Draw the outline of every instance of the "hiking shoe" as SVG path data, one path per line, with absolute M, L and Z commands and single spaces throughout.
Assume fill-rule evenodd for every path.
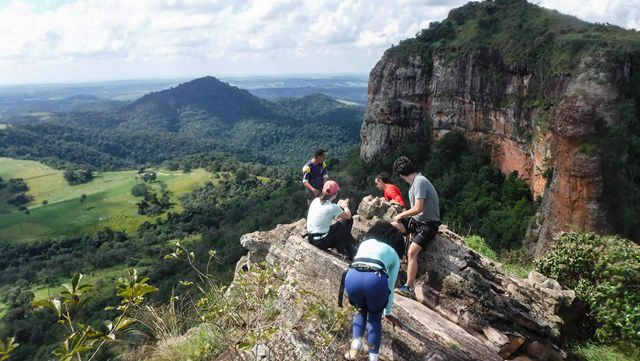
M 395 293 L 396 293 L 405 297 L 414 299 L 413 298 L 415 297 L 415 293 L 413 289 L 407 285 L 405 284 L 400 287 L 395 289 Z
M 361 347 L 362 348 L 351 348 L 345 353 L 344 358 L 348 360 L 357 360 L 360 355 L 363 355 L 368 353 L 368 345 L 364 342 Z
M 348 349 L 350 350 L 345 353 L 344 358 L 347 360 L 357 360 L 360 353 L 360 350 L 356 349 Z

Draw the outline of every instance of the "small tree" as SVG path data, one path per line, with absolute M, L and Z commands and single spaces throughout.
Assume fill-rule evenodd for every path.
M 156 180 L 157 176 L 155 172 L 150 171 L 148 172 L 144 172 L 142 175 L 142 177 L 143 181 L 148 182 L 152 182 Z
M 131 190 L 131 194 L 135 197 L 142 197 L 149 193 L 149 188 L 146 184 L 142 183 L 137 183 L 139 184 L 134 185 Z
M 171 171 L 175 171 L 179 169 L 179 163 L 175 161 L 168 161 L 166 164 L 166 166 L 167 170 Z
M 43 200 L 41 204 L 43 205 L 41 206 L 47 206 L 48 205 L 48 201 L 47 200 Z
M 106 311 L 118 310 L 118 316 L 111 320 L 107 320 L 103 322 L 105 330 L 101 331 L 94 328 L 90 325 L 81 323 L 78 316 L 87 304 L 89 299 L 87 293 L 93 289 L 92 285 L 79 283 L 83 279 L 83 274 L 75 274 L 72 279 L 71 284 L 63 284 L 64 289 L 59 295 L 53 298 L 38 300 L 33 303 L 33 307 L 50 309 L 57 316 L 58 322 L 65 327 L 67 334 L 64 339 L 53 352 L 61 360 L 93 360 L 103 346 L 116 340 L 120 334 L 137 321 L 129 316 L 132 310 L 140 307 L 147 294 L 157 292 L 157 288 L 148 284 L 149 279 L 145 277 L 139 277 L 137 270 L 133 269 L 129 273 L 128 277 L 119 279 L 117 287 L 117 294 L 121 299 L 120 305 L 116 307 L 106 307 Z
M 82 194 L 80 198 L 80 202 L 81 206 L 82 207 L 85 202 L 87 198 L 86 194 Z

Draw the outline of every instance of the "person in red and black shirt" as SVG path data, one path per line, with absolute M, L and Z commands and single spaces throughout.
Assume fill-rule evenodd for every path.
M 384 192 L 384 196 L 386 200 L 398 202 L 404 209 L 405 203 L 400 190 L 398 187 L 391 183 L 389 175 L 385 172 L 376 175 L 375 182 L 376 186 L 379 190 Z
M 312 198 L 317 197 L 322 193 L 323 186 L 325 181 L 328 177 L 327 166 L 325 162 L 326 154 L 324 150 L 319 149 L 314 152 L 314 158 L 307 162 L 302 168 L 303 176 L 302 182 L 304 186 L 311 194 Z

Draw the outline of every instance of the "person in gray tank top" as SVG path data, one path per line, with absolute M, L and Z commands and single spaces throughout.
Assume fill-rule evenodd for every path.
M 441 224 L 440 217 L 439 201 L 436 189 L 426 177 L 416 171 L 415 167 L 409 158 L 403 156 L 396 159 L 393 165 L 393 172 L 410 185 L 409 194 L 410 209 L 403 211 L 394 218 L 392 224 L 406 236 L 410 233 L 414 235 L 412 242 L 407 253 L 407 281 L 403 286 L 396 288 L 395 292 L 404 296 L 414 298 L 415 294 L 413 289 L 418 268 L 418 257 L 420 253 L 435 237 Z

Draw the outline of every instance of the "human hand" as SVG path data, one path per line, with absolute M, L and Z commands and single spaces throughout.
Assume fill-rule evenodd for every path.
M 312 190 L 314 191 L 312 191 L 315 197 L 317 197 L 321 195 L 321 192 L 319 190 L 315 189 Z
M 396 215 L 393 219 L 393 221 L 400 223 L 404 218 L 405 217 L 401 215 L 403 214 L 400 214 Z

